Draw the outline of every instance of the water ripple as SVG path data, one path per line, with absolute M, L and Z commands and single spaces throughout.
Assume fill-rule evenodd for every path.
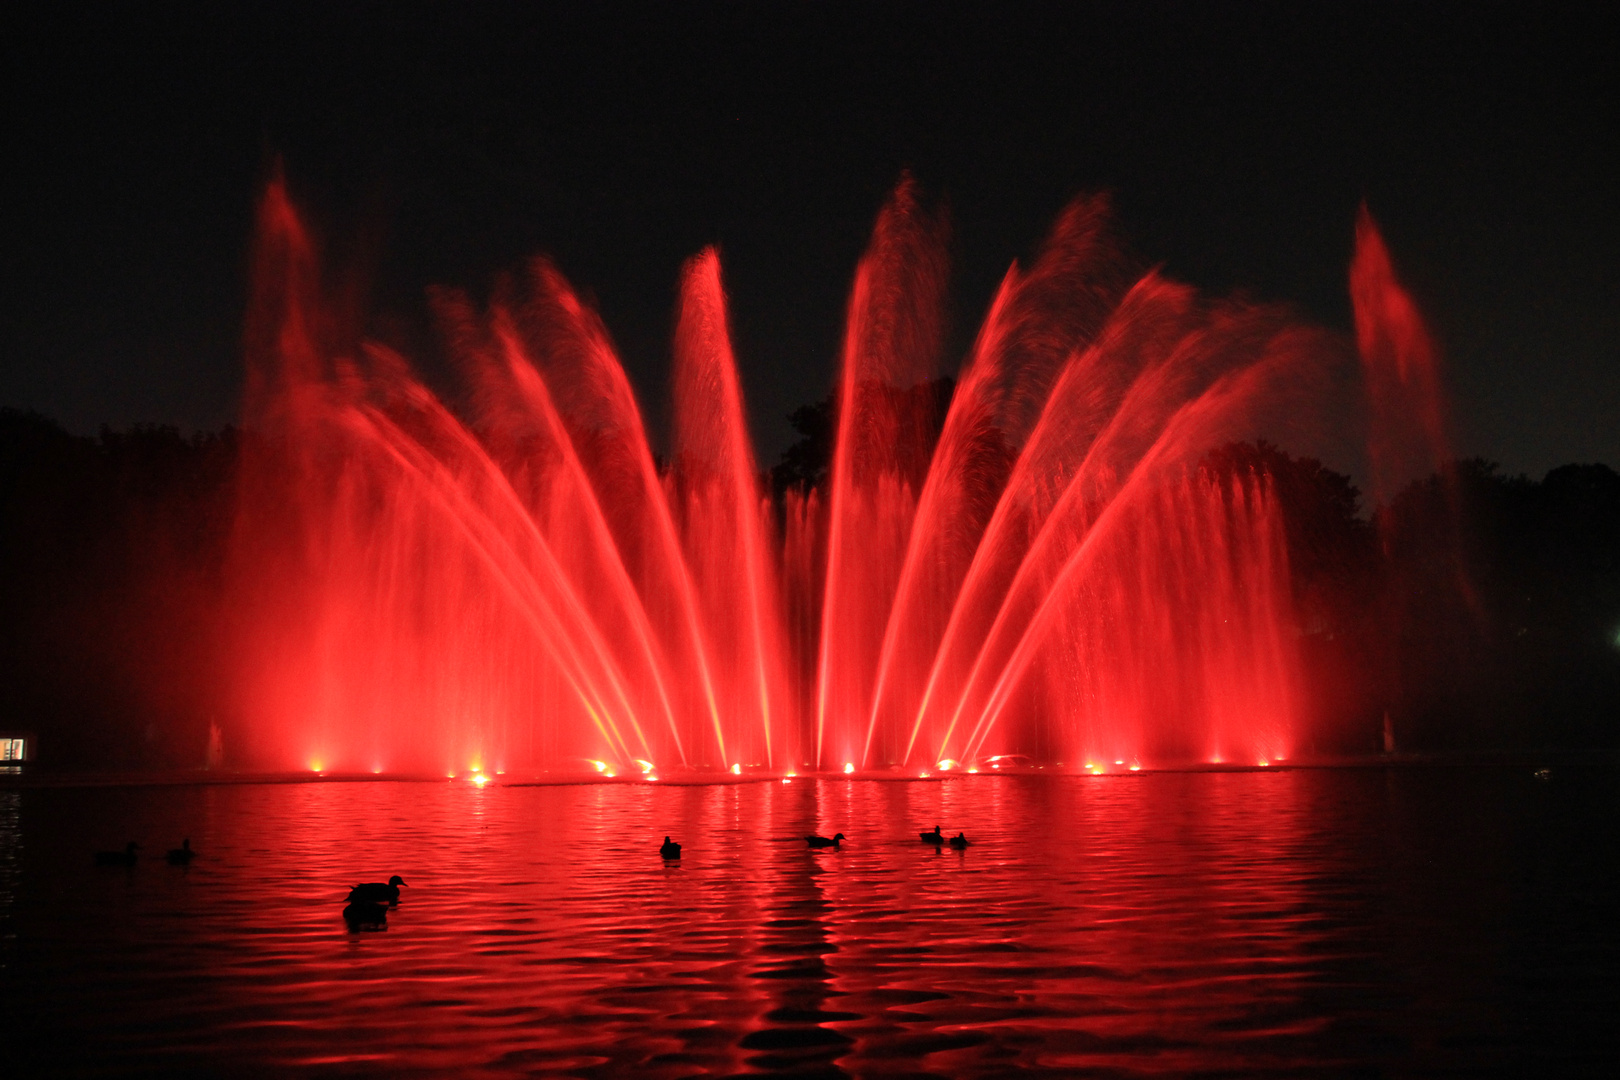
M 1609 770 L 1550 789 L 1502 769 L 992 778 L 925 784 L 825 781 L 682 788 L 371 783 L 0 790 L 0 953 L 13 1048 L 51 1075 L 278 1074 L 408 1076 L 686 1076 L 765 1072 L 832 1075 L 1341 1075 L 1347 1072 L 1519 1072 L 1538 1064 L 1576 1073 L 1595 1060 L 1581 1048 L 1612 1022 L 1619 965 L 1620 883 L 1604 856 L 1619 836 Z M 396 873 L 408 882 L 384 932 L 349 933 L 338 914 L 350 885 Z M 184 869 L 148 857 L 133 869 L 93 868 L 88 853 L 136 838 L 150 855 L 187 836 L 201 855 Z M 968 851 L 934 850 L 914 837 L 938 820 L 975 838 Z M 811 831 L 849 836 L 842 850 L 810 852 L 799 838 Z M 686 845 L 677 864 L 656 856 L 666 832 Z

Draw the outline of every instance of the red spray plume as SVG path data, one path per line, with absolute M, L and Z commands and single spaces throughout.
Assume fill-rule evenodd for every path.
M 1387 246 L 1365 204 L 1357 213 L 1355 253 L 1349 273 L 1358 347 L 1371 407 L 1369 446 L 1373 497 L 1386 506 L 1402 485 L 1447 465 L 1451 457 L 1439 371 L 1439 354 L 1413 300 L 1398 281 Z
M 255 763 L 350 769 L 704 770 L 969 766 L 1003 753 L 1100 769 L 1186 761 L 1268 762 L 1291 752 L 1306 722 L 1281 509 L 1265 474 L 1199 467 L 1207 450 L 1244 435 L 1255 409 L 1331 358 L 1319 337 L 1262 308 L 1209 302 L 1153 274 L 1131 282 L 1098 200 L 1077 200 L 1031 266 L 1011 268 L 964 365 L 941 427 L 925 385 L 939 370 L 945 266 L 942 228 L 906 180 L 882 212 L 852 288 L 839 384 L 836 446 L 826 489 L 769 500 L 750 444 L 718 253 L 704 250 L 684 268 L 675 349 L 673 448 L 662 462 L 651 450 L 637 400 L 600 319 L 548 262 L 484 311 L 458 293 L 435 294 L 447 339 L 474 391 L 474 416 L 454 414 L 395 356 L 374 347 L 338 349 L 307 233 L 278 181 L 262 203 L 247 418 L 261 433 L 245 466 L 231 589 L 238 631 L 237 752 Z M 1432 393 L 1432 352 L 1368 222 L 1354 273 L 1359 328 L 1375 397 Z M 1439 431 L 1437 397 L 1418 429 Z

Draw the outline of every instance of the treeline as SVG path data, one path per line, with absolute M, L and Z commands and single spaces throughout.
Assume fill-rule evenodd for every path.
M 1475 459 L 1460 462 L 1446 475 L 1411 485 L 1394 500 L 1383 527 L 1388 549 L 1383 588 L 1398 632 L 1389 645 L 1395 657 L 1391 676 L 1398 724 L 1404 717 L 1413 746 L 1443 748 L 1620 746 L 1620 474 L 1603 464 L 1572 464 L 1553 469 L 1540 481 L 1502 474 L 1495 464 Z
M 1473 459 L 1411 486 L 1370 516 L 1348 477 L 1260 442 L 1225 446 L 1205 456 L 1201 468 L 1266 474 L 1283 513 L 1318 753 L 1374 753 L 1382 748 L 1386 713 L 1400 750 L 1441 752 L 1620 746 L 1620 476 L 1605 465 L 1566 465 L 1537 482 Z M 36 733 L 48 762 L 88 767 L 196 766 L 226 694 L 221 578 L 234 517 L 236 465 L 244 436 L 234 430 L 185 436 L 173 427 L 143 426 L 83 438 L 34 413 L 0 408 L 0 727 Z M 825 483 L 836 412 L 831 399 L 798 410 L 791 419 L 803 438 L 783 455 L 769 478 L 776 491 Z M 936 420 L 942 418 L 951 388 L 944 383 L 919 389 Z
M 198 763 L 221 693 L 219 584 L 232 520 L 239 437 L 234 429 L 185 437 L 173 426 L 140 426 L 81 438 L 37 413 L 0 408 L 0 728 L 36 734 L 43 760 L 57 764 L 116 768 Z
M 1564 465 L 1540 480 L 1504 475 L 1495 464 L 1477 459 L 1459 461 L 1400 492 L 1390 505 L 1363 515 L 1358 491 L 1347 477 L 1263 443 L 1230 445 L 1205 457 L 1204 467 L 1227 471 L 1245 469 L 1268 474 L 1285 519 L 1300 636 L 1319 751 L 1369 753 L 1384 749 L 1385 716 L 1398 751 L 1453 752 L 1620 746 L 1620 475 L 1604 464 Z

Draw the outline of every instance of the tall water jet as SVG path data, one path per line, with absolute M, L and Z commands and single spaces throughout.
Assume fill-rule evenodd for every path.
M 1397 278 L 1390 253 L 1366 205 L 1358 211 L 1355 230 L 1355 251 L 1350 270 L 1350 287 L 1357 343 L 1369 402 L 1368 452 L 1374 503 L 1387 507 L 1403 485 L 1447 466 L 1451 458 L 1444 399 L 1439 378 L 1439 353 L 1415 303 Z
M 1474 623 L 1483 617 L 1483 606 L 1468 575 L 1462 556 L 1462 511 L 1440 379 L 1440 354 L 1417 306 L 1399 280 L 1384 239 L 1365 204 L 1358 212 L 1350 280 L 1357 344 L 1370 409 L 1367 442 L 1376 509 L 1374 513 L 1382 554 L 1393 565 L 1380 610 L 1387 650 L 1378 667 L 1388 684 L 1381 689 L 1385 706 L 1381 735 L 1384 752 L 1393 754 L 1398 748 L 1396 713 L 1415 690 L 1401 672 L 1411 657 L 1399 642 L 1417 603 L 1432 608 L 1454 598 L 1461 601 Z M 1398 566 L 1403 535 L 1424 534 L 1423 540 L 1445 564 L 1441 579 L 1447 581 L 1449 596 L 1417 596 L 1418 587 Z M 1440 512 L 1398 503 L 1397 494 L 1413 481 L 1429 477 L 1438 489 Z
M 825 573 L 817 668 L 814 761 L 819 765 L 865 757 L 868 741 L 849 721 L 865 716 L 876 685 L 884 624 L 898 585 L 928 455 L 928 398 L 915 392 L 936 373 L 945 273 L 940 227 L 918 205 L 914 182 L 906 179 L 880 215 L 871 244 L 858 266 L 849 304 L 838 397 L 839 411 L 829 487 Z
M 734 754 L 769 765 L 796 763 L 800 759 L 791 696 L 785 691 L 779 591 L 769 536 L 770 518 L 746 426 L 735 361 L 731 347 L 717 252 L 710 248 L 689 262 L 684 270 L 680 314 L 676 335 L 676 441 L 674 462 L 666 482 L 683 523 L 684 553 L 694 570 L 710 640 L 736 643 L 726 655 L 720 683 L 731 691 L 722 705 L 743 731 Z

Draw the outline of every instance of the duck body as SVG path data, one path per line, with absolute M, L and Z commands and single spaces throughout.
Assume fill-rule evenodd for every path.
M 384 905 L 366 900 L 352 900 L 343 910 L 343 919 L 351 931 L 386 929 L 387 910 Z
M 936 825 L 933 831 L 929 832 L 922 832 L 919 834 L 921 842 L 938 846 L 945 842 L 941 832 L 940 826 Z
M 94 853 L 94 864 L 100 866 L 134 866 L 137 861 L 136 851 L 139 845 L 135 842 L 130 840 L 123 851 L 106 851 Z
M 172 865 L 187 865 L 195 856 L 196 852 L 190 848 L 189 838 L 185 838 L 180 848 L 170 849 L 166 855 L 167 862 Z
M 661 856 L 665 859 L 679 859 L 681 854 L 681 844 L 672 841 L 670 837 L 666 835 L 660 849 Z
M 347 898 L 350 903 L 363 902 L 396 904 L 399 898 L 399 888 L 407 885 L 399 875 L 394 875 L 385 883 L 366 883 L 354 885 Z
M 812 834 L 805 837 L 806 842 L 810 848 L 838 848 L 844 836 L 841 832 L 830 838 Z
M 966 838 L 964 833 L 959 832 L 956 836 L 950 838 L 948 842 L 951 847 L 958 850 L 965 849 L 970 843 Z

